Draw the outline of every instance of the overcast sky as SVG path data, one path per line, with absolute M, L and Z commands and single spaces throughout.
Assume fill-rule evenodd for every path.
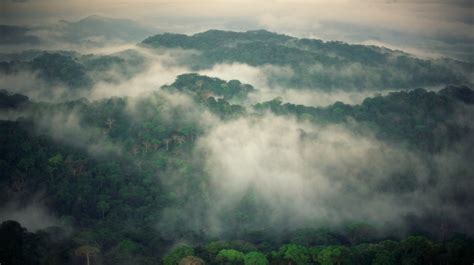
M 432 0 L 416 1 L 310 0 L 291 1 L 287 0 L 211 0 L 199 1 L 143 0 L 145 1 L 121 0 L 116 1 L 108 0 L 1 0 L 1 24 L 41 24 L 47 22 L 54 22 L 60 19 L 77 20 L 92 14 L 121 18 L 130 18 L 152 26 L 158 30 L 187 33 L 193 33 L 213 28 L 234 30 L 265 29 L 301 37 L 312 37 L 327 40 L 340 40 L 353 43 L 375 44 L 404 50 L 421 55 L 436 55 L 472 56 L 474 35 L 474 1 Z

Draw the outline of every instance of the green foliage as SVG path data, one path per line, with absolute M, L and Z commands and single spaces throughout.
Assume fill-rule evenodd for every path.
M 472 260 L 472 239 L 461 238 L 435 243 L 425 237 L 410 237 L 400 241 L 384 241 L 369 224 L 357 222 L 334 227 L 287 228 L 282 232 L 260 224 L 256 231 L 254 225 L 272 213 L 263 211 L 257 212 L 259 200 L 251 191 L 238 202 L 237 207 L 225 212 L 222 219 L 228 228 L 217 238 L 211 238 L 200 222 L 208 218 L 199 208 L 207 207 L 210 203 L 207 191 L 209 180 L 201 155 L 196 147 L 197 139 L 207 131 L 200 120 L 186 106 L 170 107 L 160 93 L 151 93 L 141 99 L 113 98 L 94 101 L 80 100 L 62 103 L 36 103 L 19 96 L 21 104 L 10 104 L 9 108 L 24 111 L 26 117 L 13 121 L 0 121 L 0 201 L 5 203 L 14 198 L 25 201 L 33 196 L 35 191 L 44 189 L 48 206 L 62 219 L 67 219 L 74 231 L 52 230 L 29 233 L 18 225 L 7 223 L 2 229 L 2 239 L 0 250 L 6 249 L 0 258 L 15 264 L 72 264 L 74 250 L 80 245 L 99 245 L 102 253 L 96 256 L 105 264 L 156 264 L 161 260 L 167 264 L 176 264 L 192 254 L 209 264 L 311 264 L 436 264 L 447 261 L 453 264 L 463 264 Z M 462 141 L 472 134 L 471 128 L 461 128 L 451 122 L 453 112 L 472 105 L 473 91 L 464 87 L 448 87 L 437 93 L 420 90 L 393 93 L 366 99 L 362 104 L 353 106 L 338 102 L 323 109 L 285 103 L 278 99 L 256 105 L 257 115 L 269 109 L 279 115 L 294 115 L 299 118 L 323 124 L 350 123 L 351 118 L 369 126 L 380 140 L 390 144 L 407 144 L 421 154 L 435 153 Z M 225 87 L 245 86 L 233 81 L 226 82 L 210 78 L 210 86 L 218 84 L 213 93 L 221 93 L 219 97 L 195 98 L 197 108 L 209 109 L 224 119 L 240 117 L 251 111 L 230 102 L 239 98 Z M 397 194 L 415 185 L 410 173 L 403 173 L 392 183 L 382 183 L 381 188 L 392 189 Z M 68 126 L 40 127 L 41 116 L 58 118 L 58 125 L 76 120 L 78 125 L 69 131 L 63 129 Z M 189 84 L 201 80 L 202 76 L 190 75 L 179 81 L 183 91 L 197 91 L 195 87 L 185 88 Z M 197 244 L 195 248 L 184 246 L 166 252 L 177 239 Z M 198 206 L 194 216 L 184 216 L 189 201 Z M 217 239 L 229 240 L 208 243 Z M 130 106 L 137 107 L 130 112 Z M 464 199 L 455 197 L 462 203 Z
M 245 253 L 244 260 L 244 264 L 247 265 L 268 265 L 269 263 L 265 255 L 259 252 L 257 252 L 253 251 L 246 254 Z
M 57 51 L 53 52 L 35 51 L 29 51 L 14 55 L 10 61 L 0 62 L 0 73 L 9 75 L 24 72 L 32 72 L 37 73 L 39 78 L 43 80 L 49 85 L 60 85 L 71 89 L 69 95 L 77 96 L 82 94 L 73 92 L 84 92 L 84 90 L 90 89 L 95 83 L 100 81 L 104 82 L 115 83 L 128 79 L 143 71 L 146 65 L 146 60 L 138 51 L 129 50 L 111 55 L 83 55 L 73 52 Z M 45 94 L 53 96 L 52 91 L 45 91 Z M 14 98 L 10 98 L 10 104 L 15 104 Z M 0 107 L 2 107 L 2 96 L 0 93 Z M 18 98 L 15 99 L 19 102 L 26 99 Z
M 348 225 L 347 224 L 346 232 L 346 236 L 348 240 L 351 244 L 362 243 L 363 240 L 370 240 L 373 238 L 375 238 L 376 232 L 375 228 L 367 224 L 363 223 L 352 223 Z
M 380 265 L 403 264 L 437 264 L 441 263 L 464 264 L 474 258 L 472 251 L 474 240 L 463 237 L 456 237 L 448 241 L 436 243 L 424 237 L 412 236 L 400 241 L 380 241 L 367 244 L 349 245 L 340 244 L 336 245 L 311 247 L 293 244 L 284 245 L 270 255 L 271 261 L 260 251 L 250 250 L 244 246 L 246 242 L 214 242 L 204 246 L 191 247 L 185 245 L 177 246 L 170 250 L 162 258 L 163 264 L 185 265 L 194 264 L 234 264 L 255 265 L 278 264 L 306 264 L 333 265 L 346 264 L 363 265 L 367 264 Z M 86 232 L 82 235 L 76 235 L 73 242 L 61 228 L 54 227 L 35 233 L 28 232 L 15 221 L 6 221 L 1 224 L 0 229 L 0 258 L 10 264 L 34 264 L 47 265 L 71 264 L 74 255 L 79 255 L 82 259 L 88 253 L 94 262 L 101 260 L 106 264 L 157 264 L 159 259 L 151 254 L 154 249 L 140 243 L 148 240 L 153 241 L 149 233 L 135 234 L 136 239 L 122 239 L 115 244 L 108 247 L 103 251 L 96 246 L 85 243 L 93 241 L 93 233 Z M 242 251 L 230 248 L 240 244 Z M 273 243 L 272 248 L 278 248 L 278 243 Z
M 175 82 L 168 86 L 165 86 L 166 89 L 176 89 L 191 94 L 197 101 L 204 101 L 209 97 L 221 97 L 227 101 L 232 100 L 241 101 L 246 99 L 248 94 L 256 90 L 251 85 L 247 84 L 243 84 L 237 80 L 231 80 L 227 82 L 218 78 L 214 78 L 193 73 L 188 74 L 184 74 L 177 76 Z
M 305 229 L 299 229 L 294 232 L 290 240 L 293 243 L 301 245 L 330 245 L 338 243 L 339 241 L 338 237 L 339 235 L 330 230 L 326 228 L 313 229 L 311 228 L 307 228 Z
M 178 265 L 181 260 L 185 257 L 194 255 L 194 251 L 191 247 L 183 245 L 184 246 L 180 246 L 176 247 L 163 257 L 163 264 L 166 265 Z
M 374 258 L 371 264 L 374 265 L 393 265 L 397 264 L 396 261 L 395 254 L 388 251 L 383 250 L 375 254 Z
M 402 254 L 402 259 L 401 261 L 403 265 L 422 264 L 427 264 L 431 262 L 430 258 L 434 251 L 434 247 L 432 243 L 427 239 L 423 237 L 419 236 L 411 236 L 400 242 L 400 251 Z
M 256 250 L 256 248 L 252 243 L 244 241 L 213 241 L 204 246 L 204 253 L 202 257 L 213 262 L 218 262 L 216 258 L 217 258 L 218 254 L 223 250 L 233 250 L 244 253 L 251 252 Z
M 348 120 L 353 119 L 367 125 L 375 130 L 378 138 L 389 142 L 404 143 L 409 147 L 431 152 L 437 152 L 464 139 L 469 136 L 470 130 L 463 126 L 452 122 L 457 109 L 462 108 L 462 103 L 469 104 L 474 101 L 474 91 L 462 86 L 456 87 L 450 86 L 436 93 L 427 91 L 423 89 L 417 89 L 407 92 L 394 92 L 384 97 L 380 96 L 365 99 L 362 104 L 353 106 L 338 102 L 326 107 L 311 107 L 287 103 L 283 104 L 279 98 L 262 103 L 258 103 L 253 107 L 260 112 L 270 110 L 277 115 L 295 115 L 301 119 L 308 120 L 319 124 L 336 123 L 344 123 Z
M 53 167 L 57 167 L 61 165 L 63 162 L 64 161 L 62 155 L 60 154 L 58 154 L 52 157 L 48 160 L 48 164 Z
M 233 249 L 224 249 L 220 251 L 219 252 L 216 259 L 218 261 L 222 264 L 236 265 L 243 264 L 245 255 L 241 252 Z
M 291 68 L 291 73 L 286 76 L 279 74 L 269 75 L 269 82 L 292 87 L 331 89 L 335 88 L 352 89 L 364 88 L 371 89 L 379 87 L 402 88 L 440 84 L 457 83 L 469 83 L 466 75 L 454 71 L 450 65 L 440 61 L 432 61 L 419 59 L 403 53 L 373 46 L 353 45 L 336 41 L 325 42 L 312 39 L 299 39 L 262 30 L 257 31 L 237 32 L 211 30 L 190 36 L 179 34 L 159 34 L 146 39 L 141 43 L 147 47 L 158 48 L 180 48 L 197 50 L 202 53 L 186 63 L 196 69 L 208 68 L 216 64 L 235 62 L 248 64 L 253 66 L 274 65 Z M 470 67 L 457 62 L 451 62 L 467 73 L 471 70 Z
M 322 265 L 332 265 L 351 264 L 350 259 L 350 253 L 349 249 L 343 246 L 331 246 L 325 248 L 319 253 L 318 257 L 318 261 Z
M 113 83 L 118 83 L 124 79 L 128 79 L 145 70 L 146 64 L 146 59 L 138 52 L 134 50 L 128 50 L 111 55 L 93 55 L 91 54 L 80 57 L 80 62 L 86 70 L 88 75 L 93 79 Z
M 73 88 L 82 87 L 88 87 L 93 83 L 87 75 L 84 67 L 71 57 L 55 53 L 44 53 L 34 59 L 31 63 L 32 69 L 40 72 L 40 76 L 46 80 L 52 82 L 61 82 Z
M 309 264 L 311 259 L 310 252 L 308 248 L 304 246 L 293 244 L 288 244 L 281 247 L 278 252 L 272 252 L 272 263 L 276 263 L 278 264 L 282 262 L 295 264 L 298 265 L 304 265 Z
M 97 207 L 102 213 L 102 217 L 104 218 L 106 212 L 110 209 L 110 204 L 105 201 L 100 201 L 97 203 Z

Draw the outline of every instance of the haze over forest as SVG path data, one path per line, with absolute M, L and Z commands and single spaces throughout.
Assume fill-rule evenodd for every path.
M 277 264 L 472 264 L 474 260 L 474 194 L 474 122 L 474 7 L 471 1 L 357 1 L 353 0 L 251 1 L 240 0 L 180 1 L 110 1 L 9 0 L 1 2 L 0 33 L 0 264 L 162 264 L 166 265 L 235 264 L 254 265 Z

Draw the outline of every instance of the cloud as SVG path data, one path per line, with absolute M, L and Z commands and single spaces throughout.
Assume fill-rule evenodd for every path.
M 264 89 L 250 95 L 251 101 L 255 103 L 268 101 L 279 97 L 284 102 L 288 102 L 294 104 L 299 104 L 307 106 L 328 106 L 338 101 L 353 105 L 362 103 L 363 100 L 368 97 L 372 97 L 376 95 L 384 95 L 394 91 L 392 90 L 368 91 L 347 92 L 342 90 L 331 91 L 327 92 L 318 90 L 302 89 L 287 89 L 279 87 L 279 88 Z
M 344 80 L 348 87 L 355 80 L 365 80 L 365 84 L 366 90 L 350 90 L 346 91 L 346 87 L 342 87 L 328 91 L 318 87 L 298 88 L 294 88 L 287 85 L 294 76 L 294 71 L 291 67 L 285 66 L 265 65 L 257 67 L 239 63 L 233 63 L 229 64 L 216 64 L 212 68 L 199 71 L 199 74 L 215 77 L 225 80 L 237 79 L 243 83 L 251 84 L 257 90 L 249 95 L 249 101 L 242 103 L 249 105 L 271 100 L 278 97 L 284 102 L 309 106 L 326 106 L 338 101 L 348 104 L 359 104 L 366 98 L 371 96 L 387 94 L 396 90 L 388 88 L 382 88 L 375 85 L 380 83 L 381 75 L 373 70 L 365 69 L 361 64 L 353 63 L 342 68 L 328 67 L 324 67 L 318 64 L 313 65 L 309 70 L 316 74 L 322 75 L 328 78 L 339 81 Z M 437 91 L 441 87 L 427 87 L 426 89 Z M 407 78 L 402 75 L 398 74 L 400 78 Z
M 148 62 L 148 67 L 143 71 L 128 80 L 123 80 L 118 83 L 102 82 L 97 83 L 91 91 L 88 97 L 91 99 L 96 99 L 105 98 L 113 96 L 137 96 L 144 93 L 158 90 L 162 86 L 174 82 L 177 75 L 184 73 L 189 72 L 188 68 L 179 65 L 179 61 L 192 54 L 192 51 L 174 50 L 163 50 L 156 53 L 148 51 L 139 48 L 137 51 L 144 53 Z
M 88 71 L 87 75 L 92 79 L 93 83 L 92 88 L 72 88 L 59 84 L 52 84 L 39 77 L 38 73 L 30 71 L 24 70 L 14 73 L 6 74 L 0 74 L 0 89 L 4 89 L 10 92 L 24 94 L 36 101 L 57 102 L 85 98 L 92 100 L 114 97 L 137 96 L 146 93 L 156 91 L 163 85 L 171 83 L 175 80 L 177 75 L 190 72 L 189 68 L 181 66 L 181 62 L 196 52 L 176 49 L 169 49 L 154 51 L 150 51 L 146 49 L 140 48 L 135 45 L 108 46 L 87 50 L 93 52 L 97 55 L 128 56 L 120 53 L 133 52 L 144 59 L 143 65 L 136 66 L 136 64 L 128 65 L 127 62 L 119 66 L 113 65 L 105 71 L 97 72 Z M 124 75 L 124 69 L 132 74 Z
M 80 91 L 73 91 L 63 86 L 57 85 L 53 85 L 46 82 L 42 79 L 38 77 L 37 73 L 28 71 L 22 71 L 17 73 L 11 74 L 0 74 L 0 89 L 3 89 L 13 93 L 17 93 L 21 94 L 26 95 L 33 100 L 50 102 L 51 101 L 63 100 L 65 99 L 82 96 Z
M 166 210 L 158 227 L 165 227 L 170 234 L 185 229 L 204 231 L 210 235 L 229 235 L 235 229 L 246 231 L 277 229 L 278 231 L 323 225 L 335 226 L 352 221 L 364 221 L 383 231 L 394 229 L 401 235 L 406 231 L 414 219 L 423 220 L 424 225 L 437 232 L 441 225 L 448 225 L 452 231 L 472 231 L 472 207 L 455 201 L 456 194 L 469 194 L 468 188 L 473 186 L 466 172 L 474 172 L 474 168 L 461 158 L 468 153 L 472 144 L 468 141 L 457 147 L 443 151 L 433 156 L 378 140 L 371 131 L 362 124 L 351 122 L 339 125 L 324 125 L 305 122 L 289 117 L 280 117 L 266 114 L 262 116 L 251 116 L 215 124 L 199 140 L 196 156 L 204 160 L 205 172 L 210 176 L 202 187 L 193 187 L 201 190 L 195 198 L 187 198 L 183 206 Z M 179 186 L 179 190 L 186 190 L 185 186 Z
M 127 112 L 133 120 L 138 121 L 154 116 L 159 115 L 162 122 L 168 126 L 174 126 L 177 124 L 199 124 L 199 127 L 203 128 L 208 128 L 219 122 L 219 118 L 213 114 L 203 106 L 197 104 L 189 95 L 179 92 L 168 91 L 160 89 L 155 91 L 141 94 L 139 96 L 127 98 Z
M 291 119 L 267 115 L 263 118 L 244 118 L 219 125 L 198 142 L 208 155 L 206 167 L 211 177 L 211 192 L 214 196 L 210 211 L 216 220 L 221 212 L 230 209 L 235 209 L 242 198 L 250 191 L 255 192 L 257 198 L 270 213 L 263 222 L 276 227 L 299 227 L 318 221 L 330 221 L 335 223 L 350 219 L 362 219 L 376 222 L 396 220 L 417 206 L 406 204 L 399 204 L 397 200 L 403 201 L 403 194 L 377 194 L 370 190 L 371 186 L 385 176 L 393 175 L 399 167 L 390 162 L 395 161 L 404 164 L 416 163 L 416 158 L 401 151 L 390 147 L 369 136 L 360 136 L 341 126 L 316 126 Z M 364 208 L 353 208 L 364 203 Z M 221 223 L 219 227 L 223 229 L 226 225 Z
M 8 220 L 14 220 L 18 222 L 23 226 L 27 228 L 29 231 L 33 232 L 53 226 L 56 226 L 60 224 L 60 221 L 54 216 L 51 213 L 41 202 L 38 197 L 36 200 L 32 200 L 27 204 L 21 204 L 15 201 L 12 201 L 3 206 L 0 210 L 0 222 Z
M 469 195 L 468 188 L 474 185 L 459 172 L 474 172 L 471 166 L 464 162 L 470 144 L 433 156 L 429 156 L 385 143 L 374 136 L 373 132 L 361 125 L 353 122 L 342 125 L 327 125 L 313 124 L 286 117 L 276 117 L 270 114 L 259 116 L 251 115 L 230 121 L 222 121 L 195 104 L 187 95 L 159 90 L 162 85 L 172 83 L 179 74 L 191 71 L 180 63 L 197 52 L 180 50 L 161 50 L 154 52 L 132 46 L 100 47 L 102 54 L 109 54 L 125 48 L 133 48 L 147 58 L 147 69 L 130 78 L 122 78 L 114 68 L 110 71 L 116 82 L 97 81 L 91 89 L 75 94 L 61 87 L 51 87 L 39 80 L 35 73 L 22 72 L 12 76 L 2 76 L 1 87 L 13 92 L 26 94 L 36 100 L 57 100 L 81 97 L 97 100 L 113 97 L 130 97 L 127 105 L 130 116 L 138 120 L 144 115 L 159 110 L 172 123 L 175 109 L 183 114 L 177 122 L 198 121 L 205 127 L 205 134 L 200 138 L 194 159 L 204 163 L 209 179 L 202 182 L 201 193 L 191 198 L 180 208 L 165 209 L 159 227 L 167 228 L 170 234 L 180 225 L 195 231 L 204 230 L 211 234 L 220 234 L 237 224 L 252 229 L 260 229 L 269 227 L 292 228 L 321 223 L 339 223 L 356 219 L 380 225 L 388 223 L 403 228 L 404 218 L 411 214 L 420 218 L 437 210 L 440 216 L 448 216 L 466 231 L 473 231 L 468 223 L 472 206 L 461 207 L 451 201 L 443 201 L 447 197 L 455 197 L 457 190 Z M 287 102 L 316 106 L 322 106 L 341 101 L 352 104 L 361 102 L 366 96 L 373 95 L 371 91 L 349 93 L 338 91 L 324 93 L 314 88 L 296 90 L 280 85 L 295 75 L 291 68 L 268 65 L 257 67 L 237 63 L 216 65 L 199 73 L 228 80 L 235 79 L 254 85 L 258 90 L 250 96 L 250 104 L 280 96 Z M 84 126 L 77 110 L 38 117 L 40 128 L 47 131 L 53 138 L 85 149 L 92 154 L 122 153 L 122 148 L 114 144 L 96 128 Z M 315 64 L 312 72 L 325 74 L 335 79 L 367 77 L 368 84 L 381 77 L 374 73 L 366 70 L 359 64 L 352 64 L 342 69 L 326 68 Z M 268 15 L 263 21 L 268 26 L 305 28 L 311 21 L 294 21 L 291 17 L 278 20 Z M 174 186 L 182 180 L 177 172 L 170 171 L 164 184 L 178 195 L 186 196 L 186 185 Z M 19 219 L 29 215 L 42 217 L 41 206 L 25 210 L 7 210 Z M 231 215 L 239 212 L 239 207 L 253 208 L 256 216 L 244 217 Z M 461 123 L 467 123 L 473 115 L 458 115 Z M 152 101 L 151 107 L 144 107 L 144 101 Z M 455 182 L 451 181 L 453 176 L 462 176 Z M 315 23 L 315 30 L 321 26 Z
M 404 51 L 405 52 L 414 55 L 419 58 L 427 59 L 440 58 L 444 57 L 446 56 L 442 54 L 434 51 L 429 51 L 421 49 L 415 47 L 405 46 L 399 46 L 395 44 L 392 44 L 377 40 L 369 39 L 361 42 L 360 44 L 365 45 L 371 45 L 375 46 L 388 48 L 388 49 Z
M 122 154 L 122 147 L 114 143 L 109 139 L 110 138 L 99 129 L 101 128 L 85 126 L 82 121 L 82 117 L 76 109 L 63 109 L 62 112 L 48 113 L 48 111 L 31 114 L 37 124 L 37 129 L 40 134 L 46 134 L 51 136 L 54 140 L 73 146 L 86 150 L 91 156 L 99 155 Z

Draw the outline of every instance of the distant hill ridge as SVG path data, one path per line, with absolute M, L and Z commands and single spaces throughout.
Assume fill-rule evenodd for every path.
M 192 35 L 165 33 L 146 38 L 141 44 L 149 48 L 173 48 L 190 49 L 200 51 L 200 55 L 189 61 L 188 65 L 195 69 L 209 68 L 217 64 L 226 63 L 242 63 L 254 66 L 270 65 L 291 67 L 294 74 L 280 85 L 308 88 L 331 89 L 363 89 L 398 88 L 409 88 L 418 86 L 457 85 L 470 85 L 469 73 L 474 69 L 473 64 L 463 63 L 448 59 L 440 60 L 429 60 L 421 59 L 406 53 L 381 47 L 346 43 L 338 41 L 324 41 L 316 39 L 298 38 L 262 30 L 239 32 L 216 30 L 210 30 Z

